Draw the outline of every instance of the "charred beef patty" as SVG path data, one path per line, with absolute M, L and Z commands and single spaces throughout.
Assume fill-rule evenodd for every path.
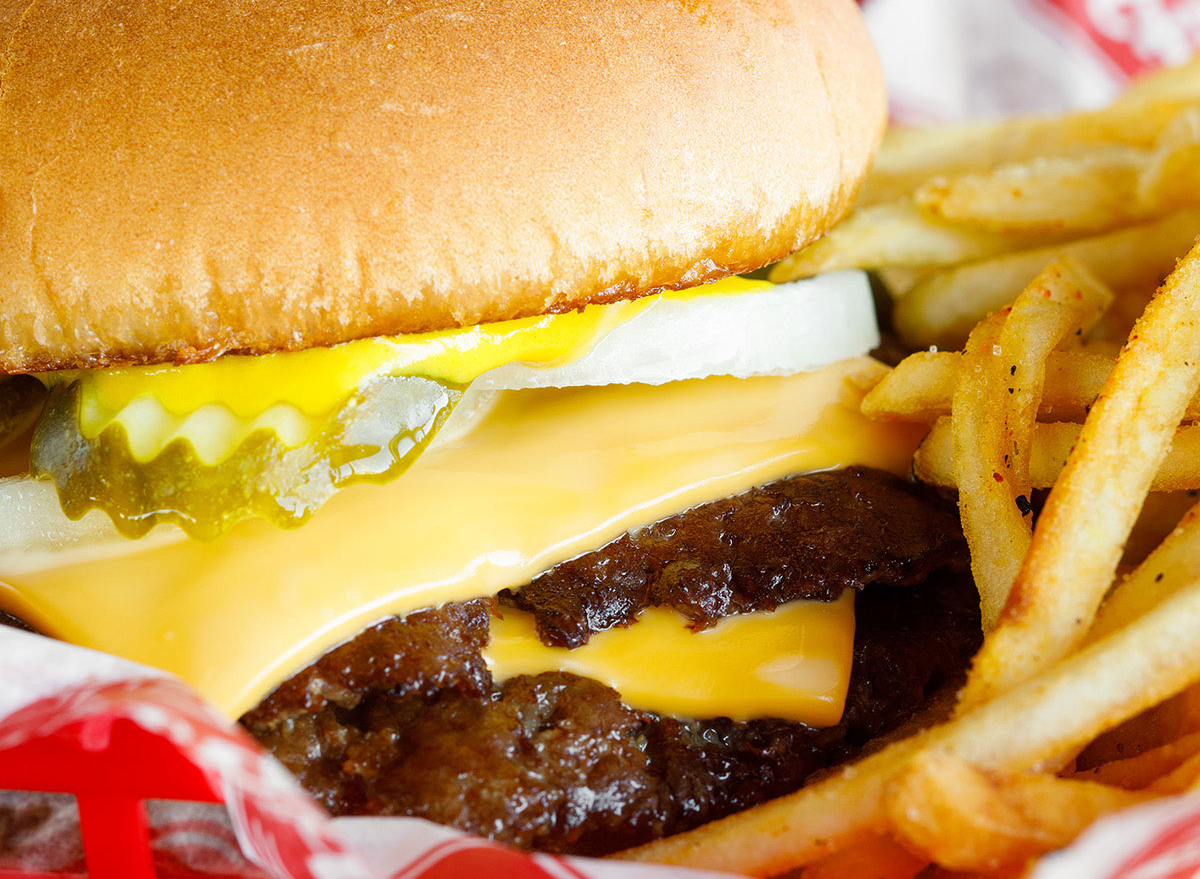
M 966 570 L 967 554 L 953 509 L 932 493 L 876 470 L 849 469 L 788 479 L 672 517 L 561 565 L 502 598 L 449 605 L 378 623 L 288 680 L 241 721 L 335 814 L 411 814 L 527 848 L 579 854 L 604 854 L 699 825 L 795 789 L 813 772 L 851 758 L 865 743 L 909 718 L 938 686 L 960 673 L 980 642 L 978 600 Z M 534 613 L 544 642 L 577 645 L 599 630 L 629 623 L 646 605 L 671 605 L 702 628 L 731 613 L 772 607 L 798 597 L 833 599 L 844 589 L 867 587 L 857 600 L 854 658 L 845 712 L 838 726 L 820 729 L 781 720 L 679 719 L 631 709 L 612 688 L 569 673 L 552 673 L 493 682 L 482 656 L 491 614 L 513 604 Z
M 854 467 L 786 479 L 739 495 L 707 504 L 626 535 L 596 551 L 558 565 L 518 591 L 502 593 L 502 599 L 534 614 L 543 643 L 577 648 L 592 634 L 630 621 L 646 606 L 670 606 L 702 629 L 731 614 L 770 609 L 797 598 L 834 600 L 847 588 L 861 589 L 872 583 L 916 584 L 937 568 L 967 560 L 956 512 L 931 490 L 870 468 Z

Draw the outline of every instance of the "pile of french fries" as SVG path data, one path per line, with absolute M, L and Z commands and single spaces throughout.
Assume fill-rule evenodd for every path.
M 892 131 L 859 198 L 857 211 L 822 240 L 774 266 L 770 280 L 782 282 L 842 268 L 874 269 L 896 301 L 894 319 L 900 339 L 914 347 L 959 348 L 983 316 L 1012 302 L 1036 274 L 1058 255 L 1072 257 L 1119 296 L 1118 303 L 1101 335 L 1120 340 L 1157 286 L 1191 245 L 1200 219 L 1200 71 L 1195 63 L 1172 72 L 1179 77 L 1144 81 L 1110 108 L 1066 116 Z
M 956 489 L 981 604 L 985 641 L 948 715 L 787 797 L 628 853 L 627 857 L 767 876 L 798 870 L 802 879 L 1021 876 L 1044 854 L 1067 845 L 1098 816 L 1200 786 L 1200 503 L 1200 255 L 1200 64 L 1199 60 L 1143 81 L 1108 109 L 1062 117 L 896 132 L 888 139 L 857 211 L 823 239 L 773 268 L 778 281 L 851 266 L 875 271 L 894 299 L 896 331 L 913 353 L 868 393 L 863 408 L 871 417 L 927 423 L 930 429 L 912 464 L 916 478 Z

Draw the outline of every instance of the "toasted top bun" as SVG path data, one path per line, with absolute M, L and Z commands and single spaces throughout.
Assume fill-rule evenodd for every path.
M 886 106 L 879 67 L 853 0 L 418 0 L 402 3 L 385 0 L 146 0 L 121 4 L 92 0 L 0 1 L 0 36 L 7 47 L 0 93 L 0 371 L 16 372 L 131 362 L 194 361 L 232 351 L 260 353 L 556 311 L 698 282 L 772 262 L 819 235 L 848 208 L 881 136 Z

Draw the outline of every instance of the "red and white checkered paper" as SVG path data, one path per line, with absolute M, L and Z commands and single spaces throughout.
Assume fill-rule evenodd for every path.
M 297 879 L 450 879 L 485 875 L 495 879 L 717 879 L 717 874 L 586 859 L 528 855 L 417 819 L 399 818 L 332 819 L 307 795 L 285 769 L 178 680 L 134 663 L 0 626 L 0 718 L 0 751 L 68 728 L 80 721 L 92 721 L 79 736 L 93 738 L 91 750 L 101 749 L 112 722 L 124 718 L 168 740 L 200 770 L 226 806 L 151 802 L 151 834 L 159 875 L 198 877 Z M 0 852 L 0 868 L 22 866 L 51 871 L 82 870 L 83 860 L 69 802 L 51 801 L 62 813 L 40 837 L 25 842 L 19 852 Z
M 898 121 L 916 123 L 1099 106 L 1114 98 L 1131 75 L 1156 67 L 1183 63 L 1200 45 L 1200 0 L 866 0 L 863 7 L 887 74 L 894 116 Z
M 151 803 L 149 808 L 156 862 L 162 875 L 291 879 L 434 879 L 486 875 L 496 879 L 664 879 L 669 876 L 710 877 L 714 874 L 583 859 L 525 855 L 415 819 L 330 819 L 279 765 L 178 681 L 123 661 L 12 630 L 2 630 L 0 642 L 0 749 L 89 717 L 100 724 L 124 717 L 166 738 L 202 770 L 214 789 L 221 791 L 228 807 Z M 1185 60 L 1200 44 L 1200 0 L 866 0 L 864 10 L 888 74 L 894 119 L 914 123 L 1101 105 L 1113 97 L 1129 77 L 1140 71 Z M 1034 879 L 1181 879 L 1200 876 L 1200 799 L 1163 800 L 1102 820 L 1069 849 L 1042 860 Z M 50 801 L 55 818 L 26 839 L 23 853 L 0 853 L 0 868 L 27 863 L 49 870 L 82 868 L 78 838 L 60 831 L 71 824 L 71 807 Z

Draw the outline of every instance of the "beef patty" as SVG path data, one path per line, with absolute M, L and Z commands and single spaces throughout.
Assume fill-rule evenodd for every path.
M 959 675 L 980 643 L 978 599 L 966 571 L 967 553 L 953 508 L 937 495 L 876 470 L 852 468 L 785 480 L 675 516 L 556 567 L 524 587 L 491 599 L 449 605 L 383 621 L 332 651 L 284 683 L 241 721 L 335 814 L 415 815 L 525 848 L 576 854 L 605 854 L 699 825 L 798 788 L 811 773 L 851 758 L 865 743 L 909 718 L 937 687 Z M 855 658 L 842 722 L 824 730 L 774 718 L 742 722 L 662 716 L 624 706 L 614 689 L 570 673 L 551 673 L 493 682 L 483 659 L 490 615 L 509 604 L 533 612 L 545 643 L 575 646 L 606 627 L 629 624 L 646 605 L 670 605 L 702 628 L 729 614 L 769 608 L 796 598 L 834 599 L 846 588 L 866 588 L 856 602 Z

